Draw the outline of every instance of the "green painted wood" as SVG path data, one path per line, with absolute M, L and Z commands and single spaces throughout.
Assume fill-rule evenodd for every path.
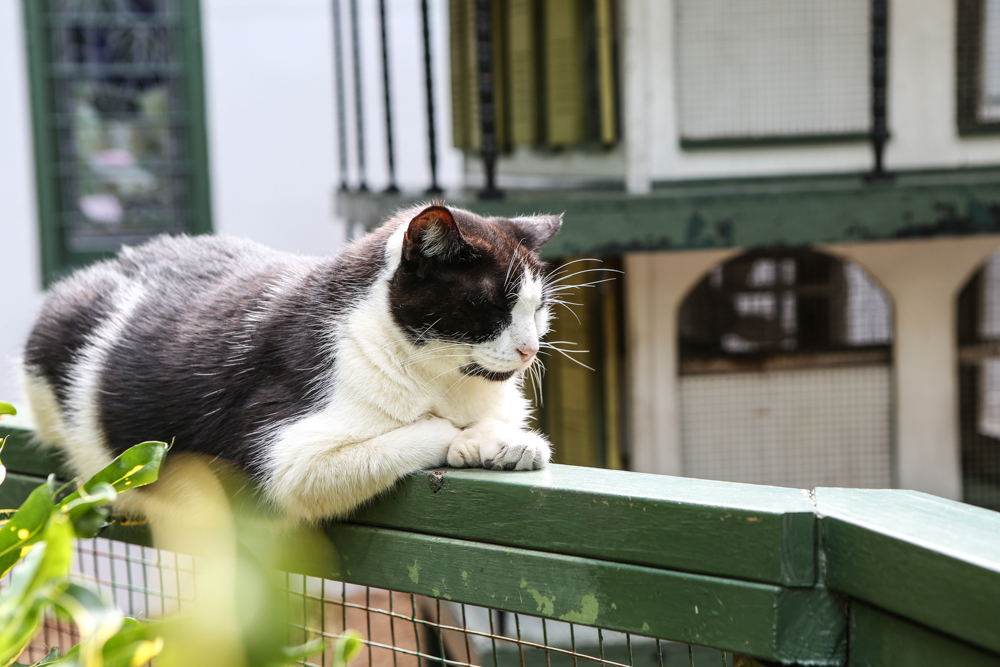
M 830 588 L 994 652 L 1000 653 L 1000 513 L 915 492 L 821 488 L 815 491 L 826 564 L 826 583 Z
M 777 586 L 466 541 L 367 526 L 333 525 L 326 529 L 341 560 L 340 572 L 321 568 L 305 574 L 341 578 L 351 583 L 389 588 L 449 600 L 735 651 L 787 664 L 837 665 L 844 662 L 846 647 L 846 612 L 838 600 L 824 589 L 788 589 Z
M 40 477 L 8 472 L 3 482 L 0 486 L 0 510 L 16 510 L 28 497 L 32 491 L 46 481 L 45 477 Z
M 186 97 L 184 110 L 187 120 L 184 129 L 187 140 L 186 145 L 189 153 L 191 212 L 191 218 L 187 223 L 192 234 L 207 234 L 212 232 L 211 199 L 205 93 L 200 0 L 180 0 L 180 15 L 184 27 L 183 34 L 185 69 L 184 88 Z
M 398 485 L 396 489 L 351 518 L 352 522 L 517 547 L 793 586 L 811 586 L 815 580 L 815 520 L 812 504 L 806 491 L 558 465 L 540 471 L 510 472 L 448 469 L 431 473 L 417 473 Z
M 703 182 L 690 181 L 659 184 L 649 195 L 630 195 L 618 189 L 595 188 L 557 191 L 507 191 L 505 200 L 477 201 L 471 192 L 451 196 L 448 202 L 485 214 L 509 216 L 539 212 L 566 212 L 563 229 L 544 249 L 545 256 L 616 255 L 631 251 L 816 244 L 921 237 L 1000 233 L 1000 168 L 900 173 L 894 181 L 869 185 L 860 175 L 761 178 Z M 341 192 L 337 194 L 337 211 L 348 219 L 375 226 L 400 205 L 420 201 L 422 197 Z
M 44 27 L 44 4 L 35 0 L 22 0 L 22 11 L 25 23 L 29 90 L 31 102 L 32 134 L 34 154 L 35 182 L 39 240 L 41 255 L 42 283 L 47 287 L 64 262 L 62 232 L 57 223 L 57 208 L 60 195 L 55 174 L 56 151 L 55 138 L 49 125 L 54 106 L 52 100 L 53 91 L 46 70 L 46 65 L 49 61 L 49 46 Z
M 34 438 L 34 432 L 21 417 L 14 416 L 5 416 L 0 419 L 0 439 L 6 438 L 6 443 L 0 455 L 0 460 L 8 471 L 45 477 L 52 472 L 66 478 L 72 477 L 67 473 L 61 457 L 57 450 L 42 447 Z
M 860 602 L 851 602 L 850 629 L 849 667 L 1000 667 L 1000 656 L 966 644 Z

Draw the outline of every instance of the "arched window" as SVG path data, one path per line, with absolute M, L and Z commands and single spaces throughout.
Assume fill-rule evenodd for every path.
M 810 488 L 817 486 L 884 487 L 892 486 L 892 403 L 891 374 L 892 308 L 889 296 L 861 266 L 806 249 L 768 249 L 748 252 L 713 268 L 689 293 L 680 307 L 678 326 L 682 457 L 685 476 Z
M 994 254 L 970 280 L 960 293 L 958 302 L 959 384 L 959 411 L 963 488 L 963 499 L 969 503 L 1000 510 L 1000 254 Z

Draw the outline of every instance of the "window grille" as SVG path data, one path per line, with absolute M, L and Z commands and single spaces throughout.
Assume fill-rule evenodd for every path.
M 958 18 L 957 22 L 956 49 L 957 116 L 960 132 L 974 132 L 984 129 L 994 131 L 1000 127 L 1000 0 L 960 0 L 957 4 Z
M 969 282 L 960 294 L 958 303 L 959 414 L 963 488 L 965 502 L 1000 510 L 1000 256 L 994 254 Z
M 807 250 L 775 249 L 749 252 L 713 269 L 687 296 L 679 311 L 679 347 L 682 457 L 685 476 L 796 487 L 839 486 L 879 488 L 891 486 L 892 400 L 891 378 L 892 306 L 888 296 L 862 267 Z
M 116 252 L 122 244 L 138 244 L 159 233 L 210 232 L 198 6 L 197 0 L 43 0 L 25 3 L 44 277 L 49 282 L 68 269 Z
M 829 2 L 822 0 L 677 0 L 675 33 L 679 120 L 682 142 L 692 146 L 708 142 L 843 138 L 863 138 L 870 130 L 870 9 L 868 0 Z

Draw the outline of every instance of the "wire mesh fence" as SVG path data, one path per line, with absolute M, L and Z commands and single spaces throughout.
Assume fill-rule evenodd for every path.
M 734 654 L 714 649 L 607 630 L 601 628 L 497 610 L 412 594 L 283 572 L 284 593 L 291 611 L 288 639 L 290 646 L 321 637 L 332 640 L 348 629 L 361 633 L 365 648 L 353 664 L 358 667 L 574 667 L 598 666 L 617 667 L 701 667 L 734 665 Z M 77 540 L 72 576 L 98 590 L 105 599 L 113 600 L 125 615 L 149 620 L 194 610 L 198 602 L 199 558 L 103 538 Z M 31 663 L 43 658 L 53 646 L 64 652 L 81 640 L 76 628 L 62 619 L 50 615 L 36 639 L 18 660 Z M 301 663 L 310 667 L 323 667 L 334 664 L 329 641 L 324 651 Z

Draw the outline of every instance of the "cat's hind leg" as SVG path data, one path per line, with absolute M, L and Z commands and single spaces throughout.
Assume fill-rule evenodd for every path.
M 64 447 L 67 441 L 68 433 L 65 419 L 55 391 L 47 380 L 39 373 L 33 372 L 30 368 L 22 367 L 21 372 L 21 382 L 22 390 L 27 400 L 29 421 L 33 423 L 37 440 L 43 445 L 53 447 Z

